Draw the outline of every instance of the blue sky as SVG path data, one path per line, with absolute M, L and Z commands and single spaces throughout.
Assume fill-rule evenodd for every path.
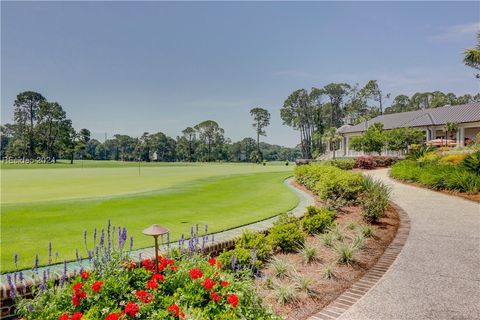
M 473 71 L 462 64 L 461 50 L 475 45 L 475 31 L 479 29 L 479 2 L 331 2 L 243 2 L 102 2 L 2 2 L 1 23 L 1 114 L 3 123 L 12 122 L 14 97 L 19 91 L 34 90 L 63 105 L 76 128 L 88 127 L 95 137 L 102 140 L 106 131 L 109 136 L 119 133 L 137 136 L 144 132 L 162 132 L 175 137 L 186 127 L 207 119 L 217 120 L 232 140 L 254 135 L 249 112 L 250 107 L 263 106 L 273 114 L 265 141 L 290 146 L 295 145 L 299 139 L 296 132 L 282 124 L 278 111 L 286 98 L 294 89 L 321 86 L 331 82 L 364 83 L 370 79 L 378 79 L 384 91 L 395 94 L 434 90 L 450 91 L 459 94 L 479 92 L 479 81 L 474 79 Z

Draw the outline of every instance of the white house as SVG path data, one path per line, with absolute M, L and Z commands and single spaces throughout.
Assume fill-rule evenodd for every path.
M 475 141 L 477 133 L 480 132 L 480 103 L 470 103 L 461 105 L 450 106 L 400 113 L 382 115 L 356 125 L 345 125 L 336 130 L 344 137 L 340 143 L 340 149 L 335 152 L 337 156 L 351 157 L 361 155 L 364 153 L 349 149 L 349 138 L 360 135 L 371 125 L 375 123 L 382 123 L 385 130 L 403 127 L 410 127 L 425 131 L 425 140 L 428 141 L 436 139 L 450 139 L 450 137 L 446 137 L 446 123 L 451 122 L 458 123 L 459 129 L 456 133 L 454 140 L 458 146 L 463 146 L 468 143 Z M 386 150 L 383 154 L 388 155 L 399 156 L 403 153 Z

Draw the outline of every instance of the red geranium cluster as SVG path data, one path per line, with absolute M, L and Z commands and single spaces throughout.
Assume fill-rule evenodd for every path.
M 81 312 L 75 312 L 73 313 L 71 318 L 70 319 L 70 314 L 67 312 L 63 314 L 59 317 L 59 320 L 81 320 L 81 319 L 83 315 Z
M 86 298 L 86 293 L 83 289 L 83 283 L 76 283 L 73 287 L 74 293 L 72 297 L 72 303 L 76 306 L 80 306 L 82 300 Z
M 158 256 L 158 265 L 156 269 L 155 266 L 155 261 L 150 259 L 143 260 L 142 263 L 143 268 L 153 273 L 162 272 L 166 267 L 170 265 L 171 270 L 175 270 L 178 268 L 174 265 L 175 261 L 175 260 L 160 256 Z
M 167 311 L 171 313 L 175 316 L 177 316 L 184 319 L 185 315 L 182 311 L 181 313 L 179 306 L 176 304 L 171 304 L 167 309 Z
M 139 310 L 139 308 L 138 304 L 132 302 L 128 302 L 125 307 L 125 313 L 129 315 L 129 316 L 133 318 Z

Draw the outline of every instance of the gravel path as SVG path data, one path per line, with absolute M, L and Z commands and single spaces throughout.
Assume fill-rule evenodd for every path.
M 366 295 L 344 313 L 339 319 L 347 320 L 428 319 L 480 319 L 480 205 L 474 202 L 397 182 L 389 178 L 387 168 L 370 172 L 373 177 L 384 181 L 393 187 L 392 200 L 407 212 L 411 221 L 410 235 L 402 251 L 387 273 L 383 277 Z

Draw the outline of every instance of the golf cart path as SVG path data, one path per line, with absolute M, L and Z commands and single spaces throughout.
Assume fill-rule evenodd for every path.
M 480 319 L 480 204 L 460 198 L 397 182 L 388 177 L 388 168 L 368 172 L 372 177 L 379 179 L 392 186 L 392 201 L 406 211 L 410 219 L 410 233 L 403 249 L 389 269 L 374 287 L 338 318 L 344 320 L 432 319 Z

